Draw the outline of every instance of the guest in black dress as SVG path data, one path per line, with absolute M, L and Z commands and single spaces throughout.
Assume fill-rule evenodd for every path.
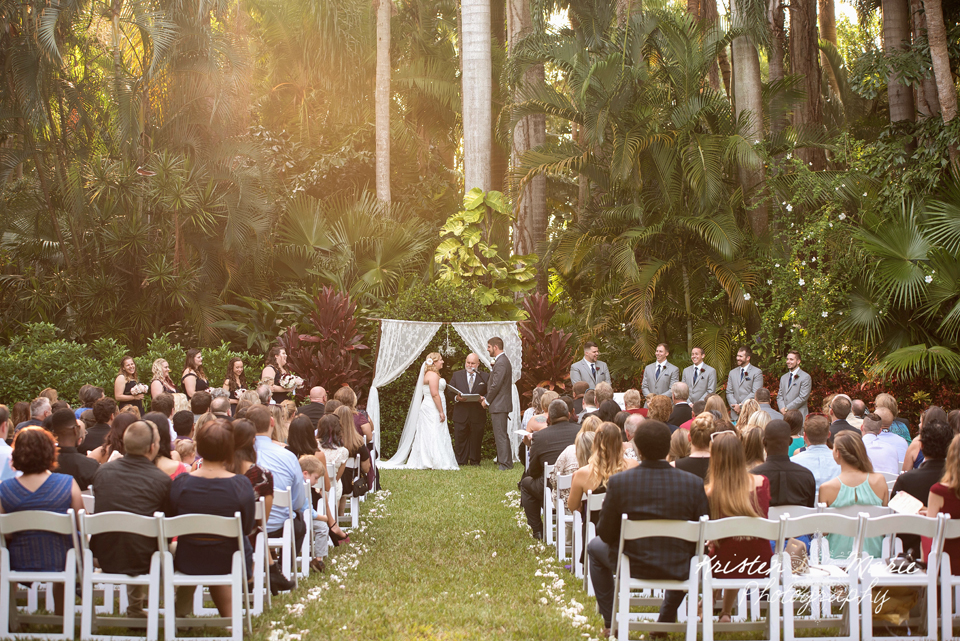
M 185 393 L 189 399 L 197 392 L 206 390 L 210 388 L 202 363 L 202 355 L 201 350 L 194 348 L 187 351 L 184 369 L 182 374 L 181 381 Z
M 264 382 L 268 382 L 273 381 L 270 385 L 273 401 L 278 405 L 288 398 L 289 390 L 280 385 L 281 379 L 289 373 L 286 369 L 287 355 L 284 348 L 278 346 L 274 346 L 268 351 L 265 361 L 265 366 L 259 379 Z
M 233 473 L 233 436 L 229 423 L 223 420 L 215 420 L 197 428 L 195 439 L 198 454 L 203 460 L 203 466 L 192 473 L 179 475 L 171 485 L 170 502 L 172 515 L 203 514 L 232 517 L 236 512 L 240 512 L 244 532 L 251 532 L 255 526 L 255 495 L 250 482 L 244 475 Z M 174 561 L 174 569 L 185 574 L 226 574 L 231 571 L 233 554 L 237 548 L 235 540 L 214 536 L 191 535 L 179 538 Z M 210 586 L 211 595 L 222 617 L 229 617 L 232 613 L 230 586 Z M 192 608 L 194 587 L 178 588 L 176 598 L 177 616 L 185 616 Z M 253 568 L 253 550 L 248 538 L 244 537 L 244 553 L 248 576 Z
M 159 395 L 164 393 L 173 394 L 178 393 L 178 389 L 170 376 L 170 368 L 168 362 L 164 359 L 160 358 L 155 360 L 152 365 L 152 380 L 150 386 L 151 399 L 156 399 Z
M 128 355 L 123 357 L 120 363 L 119 372 L 114 384 L 114 396 L 120 410 L 127 405 L 133 405 L 137 407 L 142 417 L 145 412 L 142 400 L 144 396 L 144 393 L 132 394 L 133 387 L 140 385 L 136 371 L 136 365 L 133 358 Z

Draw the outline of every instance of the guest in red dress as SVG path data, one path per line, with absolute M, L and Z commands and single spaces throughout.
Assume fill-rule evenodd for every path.
M 736 516 L 767 517 L 770 500 L 769 480 L 763 476 L 750 474 L 747 468 L 743 445 L 735 433 L 731 431 L 720 431 L 712 435 L 708 481 L 705 489 L 709 502 L 711 519 L 719 519 Z M 735 537 L 710 542 L 713 575 L 718 578 L 762 578 L 768 575 L 772 554 L 769 540 L 753 537 Z M 729 622 L 733 607 L 736 602 L 738 590 L 724 590 L 720 622 Z
M 930 488 L 927 504 L 927 516 L 935 517 L 940 513 L 948 514 L 952 519 L 960 518 L 960 438 L 954 437 L 948 449 L 941 480 Z M 949 555 L 951 563 L 951 574 L 960 576 L 960 539 L 949 539 L 944 542 L 944 553 Z M 929 552 L 930 540 L 924 539 L 923 546 L 925 555 Z

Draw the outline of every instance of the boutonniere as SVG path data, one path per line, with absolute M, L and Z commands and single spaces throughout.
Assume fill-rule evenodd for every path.
M 795 380 L 799 378 L 799 375 L 797 374 L 793 374 L 794 381 Z

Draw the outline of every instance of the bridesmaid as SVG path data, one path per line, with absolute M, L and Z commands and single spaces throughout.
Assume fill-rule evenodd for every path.
M 141 414 L 145 413 L 142 400 L 145 394 L 132 394 L 133 388 L 139 385 L 136 369 L 136 365 L 134 360 L 131 356 L 127 355 L 121 359 L 118 376 L 116 377 L 114 385 L 114 397 L 118 404 L 118 410 L 126 406 L 133 405 L 137 407 Z
M 265 361 L 265 366 L 259 379 L 263 382 L 273 381 L 270 385 L 274 402 L 278 405 L 288 398 L 289 390 L 280 385 L 281 379 L 289 373 L 286 369 L 287 355 L 284 348 L 279 346 L 274 346 L 268 351 Z
M 185 364 L 181 379 L 184 390 L 189 400 L 196 392 L 206 390 L 210 387 L 204 370 L 202 364 L 202 354 L 200 349 L 193 348 L 186 351 L 186 357 Z
M 230 396 L 231 410 L 231 416 L 235 413 L 236 406 L 239 401 L 238 391 L 247 389 L 247 383 L 244 372 L 244 365 L 242 359 L 238 357 L 234 357 L 229 360 L 227 368 L 226 377 L 222 387 L 229 392 Z
M 176 394 L 178 389 L 170 376 L 170 368 L 168 363 L 164 358 L 159 358 L 154 361 L 152 365 L 152 380 L 150 386 L 151 399 L 154 399 L 162 393 Z

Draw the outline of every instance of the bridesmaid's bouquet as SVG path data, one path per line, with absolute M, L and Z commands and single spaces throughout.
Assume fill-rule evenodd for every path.
M 280 386 L 291 391 L 295 390 L 303 385 L 304 381 L 301 377 L 296 376 L 295 374 L 291 373 L 282 377 L 279 382 Z
M 149 390 L 149 386 L 143 383 L 139 383 L 132 387 L 130 391 L 131 395 L 135 395 L 146 394 Z

